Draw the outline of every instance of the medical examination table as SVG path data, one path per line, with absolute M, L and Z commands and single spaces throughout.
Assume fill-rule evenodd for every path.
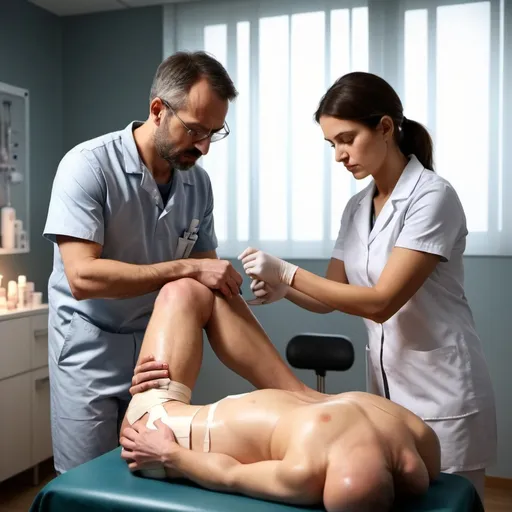
M 322 507 L 297 507 L 230 494 L 210 491 L 184 480 L 170 482 L 144 478 L 132 474 L 120 456 L 120 447 L 67 472 L 50 481 L 39 493 L 32 504 L 29 512 L 83 512 L 87 511 L 112 512 L 223 512 L 232 511 L 255 512 L 277 512 L 322 511 Z M 355 358 L 351 341 L 344 337 L 306 334 L 293 338 L 287 346 L 287 358 L 291 365 L 297 368 L 315 369 L 317 376 L 317 388 L 324 391 L 324 379 L 327 371 L 342 371 L 351 367 Z M 468 480 L 455 475 L 441 474 L 424 496 L 408 499 L 395 504 L 393 512 L 483 512 L 483 508 L 475 488 Z

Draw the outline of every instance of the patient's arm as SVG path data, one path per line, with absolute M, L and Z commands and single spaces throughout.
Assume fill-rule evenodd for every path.
M 243 464 L 230 456 L 218 453 L 197 452 L 183 448 L 178 445 L 170 428 L 157 419 L 155 423 L 157 430 L 150 430 L 138 422 L 124 430 L 120 442 L 123 448 L 121 455 L 128 463 L 130 470 L 134 471 L 143 470 L 156 462 L 165 466 L 169 478 L 178 475 L 187 478 L 204 487 L 216 491 L 238 493 L 257 498 L 299 504 L 313 504 L 321 502 L 325 471 L 313 470 L 303 452 L 293 455 L 287 455 L 284 460 L 271 460 L 247 464 Z
M 166 468 L 176 470 L 187 478 L 208 489 L 223 492 L 237 493 L 260 499 L 266 499 L 301 505 L 310 505 L 321 503 L 323 484 L 318 485 L 318 481 L 306 465 L 286 460 L 269 460 L 244 465 L 226 454 L 197 452 L 185 449 L 173 443 L 172 447 L 163 458 Z

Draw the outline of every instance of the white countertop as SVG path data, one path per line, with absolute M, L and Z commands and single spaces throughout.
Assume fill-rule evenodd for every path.
M 43 304 L 37 307 L 29 308 L 20 308 L 12 310 L 0 310 L 0 321 L 14 318 L 18 318 L 46 312 L 48 311 L 48 304 Z

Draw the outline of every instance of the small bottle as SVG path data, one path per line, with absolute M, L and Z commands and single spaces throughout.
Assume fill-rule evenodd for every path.
M 42 292 L 35 292 L 33 293 L 32 302 L 32 307 L 37 307 L 42 305 Z
M 32 307 L 33 295 L 35 288 L 34 282 L 28 282 L 26 283 L 25 294 L 25 303 L 27 307 Z
M 25 299 L 26 285 L 26 276 L 22 275 L 19 275 L 18 278 L 18 308 L 22 309 L 26 307 Z
M 16 309 L 16 307 L 18 300 L 17 285 L 16 281 L 12 281 L 14 280 L 8 282 L 7 295 L 7 309 L 12 310 L 12 309 Z
M 4 287 L 0 287 L 0 311 L 5 311 L 7 308 L 7 297 L 6 288 Z
M 7 249 L 15 249 L 15 208 L 8 206 L 6 206 L 1 209 L 1 226 L 2 244 L 2 248 Z

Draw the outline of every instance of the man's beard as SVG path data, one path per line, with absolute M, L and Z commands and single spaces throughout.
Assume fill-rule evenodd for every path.
M 192 146 L 191 148 L 184 150 L 176 150 L 173 144 L 166 139 L 168 132 L 167 127 L 161 125 L 156 131 L 154 138 L 154 142 L 157 153 L 161 158 L 168 162 L 172 169 L 176 169 L 182 171 L 188 170 L 196 164 L 197 159 L 201 157 L 202 153 L 196 148 Z M 188 156 L 196 159 L 185 159 Z

